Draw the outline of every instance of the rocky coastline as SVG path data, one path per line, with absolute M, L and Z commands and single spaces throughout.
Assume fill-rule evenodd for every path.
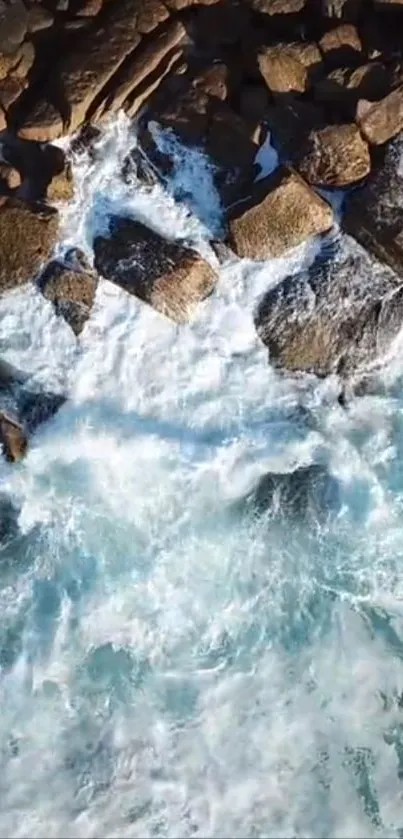
M 399 166 L 403 115 L 403 2 L 382 0 L 65 0 L 0 0 L 0 294 L 33 281 L 78 338 L 91 313 L 99 277 L 107 278 L 178 324 L 189 319 L 201 301 L 214 292 L 217 274 L 199 254 L 178 242 L 169 242 L 137 221 L 113 217 L 108 235 L 94 239 L 94 268 L 78 253 L 68 254 L 62 264 L 53 254 L 58 238 L 58 205 L 74 195 L 70 159 L 55 142 L 68 134 L 71 150 L 90 149 L 107 119 L 122 110 L 138 124 L 138 148 L 128 152 L 127 163 L 145 183 L 166 176 L 174 165 L 169 153 L 158 148 L 153 125 L 172 130 L 185 146 L 200 148 L 210 157 L 227 222 L 222 244 L 236 257 L 259 261 L 279 257 L 314 236 L 327 240 L 336 223 L 330 195 L 335 191 L 344 195 L 342 233 L 331 252 L 318 257 L 309 271 L 288 277 L 264 297 L 256 315 L 256 331 L 269 350 L 270 361 L 284 371 L 348 377 L 387 352 L 400 329 L 403 317 L 403 174 Z M 0 369 L 0 439 L 6 459 L 18 462 L 26 452 L 30 432 L 60 408 L 63 397 L 27 391 L 22 374 L 3 364 Z M 272 173 L 258 179 L 257 151 L 269 137 L 279 162 Z

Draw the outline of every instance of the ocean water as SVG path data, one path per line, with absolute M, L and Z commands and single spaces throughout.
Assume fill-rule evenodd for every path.
M 337 402 L 338 382 L 283 378 L 272 369 L 254 328 L 254 311 L 266 288 L 313 259 L 318 245 L 313 243 L 282 260 L 254 265 L 234 259 L 221 267 L 216 292 L 200 306 L 192 324 L 177 326 L 107 282 L 100 282 L 93 314 L 78 342 L 33 286 L 0 299 L 0 356 L 30 374 L 30 381 L 69 394 L 67 404 L 35 434 L 27 459 L 18 467 L 0 463 L 1 490 L 18 508 L 18 527 L 0 551 L 0 837 L 403 837 L 403 358 L 398 348 L 383 372 L 381 392 L 353 399 L 344 410 Z M 135 140 L 134 129 L 120 117 L 99 141 L 95 163 L 84 156 L 75 163 L 76 198 L 63 213 L 60 249 L 77 244 L 90 256 L 93 233 L 106 229 L 109 214 L 122 211 L 190 244 L 217 266 L 207 239 L 219 234 L 223 217 L 209 167 L 200 152 L 185 153 L 175 144 L 178 166 L 167 191 L 120 179 L 121 164 Z M 278 499 L 259 510 L 247 500 L 265 473 L 294 471 L 314 463 L 325 468 L 338 493 L 320 492 L 307 510 L 291 510 Z

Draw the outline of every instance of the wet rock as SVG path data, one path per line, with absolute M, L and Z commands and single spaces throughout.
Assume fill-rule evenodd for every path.
M 230 211 L 229 222 L 229 244 L 239 257 L 261 260 L 280 256 L 303 242 L 313 235 L 324 233 L 333 226 L 333 214 L 330 205 L 316 194 L 299 175 L 286 167 L 279 167 L 274 173 L 253 185 L 251 197 L 247 200 L 240 202 Z
M 132 149 L 123 162 L 122 171 L 122 177 L 125 182 L 128 183 L 134 178 L 140 182 L 144 186 L 152 187 L 158 182 L 159 178 L 142 151 L 138 146 L 137 146 Z
M 45 261 L 47 261 L 57 240 L 58 230 L 58 215 L 43 206 L 30 205 L 15 199 L 3 199 L 0 208 L 0 293 L 23 284 L 34 278 Z
M 135 220 L 120 218 L 114 218 L 111 223 L 109 237 L 97 237 L 94 242 L 95 264 L 96 270 L 104 277 L 153 306 L 156 310 L 178 322 L 188 321 L 198 303 L 210 295 L 215 286 L 216 276 L 212 269 L 198 253 L 177 243 L 168 242 L 155 232 Z
M 10 418 L 4 412 L 0 411 L 0 443 L 2 447 L 4 456 L 9 462 L 18 462 L 23 459 L 26 453 L 28 445 L 27 437 L 22 425 Z
M 382 166 L 374 172 L 373 176 L 363 188 L 354 192 L 347 198 L 342 222 L 345 230 L 378 259 L 393 268 L 399 275 L 403 277 L 403 173 L 401 169 L 401 158 L 402 150 L 401 139 L 399 138 L 389 146 Z
M 325 33 L 320 40 L 319 45 L 322 52 L 327 63 L 337 67 L 342 65 L 355 64 L 361 61 L 363 53 L 363 48 L 357 28 L 351 24 L 341 24 L 341 25 Z
M 390 349 L 403 321 L 403 296 L 399 278 L 388 268 L 372 260 L 367 253 L 347 237 L 334 257 L 324 259 L 320 256 L 307 271 L 288 277 L 265 296 L 257 312 L 256 321 L 258 333 L 268 349 L 271 363 L 288 372 L 310 372 L 323 377 L 333 372 L 347 377 L 364 369 Z M 390 316 L 395 309 L 396 315 Z
M 331 125 L 323 129 L 311 132 L 298 163 L 298 170 L 311 185 L 329 187 L 344 187 L 352 185 L 364 179 L 371 172 L 371 160 L 368 145 L 361 135 L 359 130 L 355 124 Z
M 356 119 L 362 133 L 369 143 L 376 145 L 381 145 L 393 138 L 403 130 L 403 86 L 400 87 L 378 102 L 370 102 L 366 100 L 360 100 L 357 106 Z
M 18 408 L 18 413 L 28 432 L 31 434 L 42 424 L 50 420 L 56 414 L 66 401 L 65 395 L 46 392 L 32 391 L 24 387 L 19 391 L 17 400 Z
M 252 507 L 258 514 L 264 514 L 270 512 L 271 516 L 289 518 L 301 520 L 311 517 L 321 519 L 329 514 L 338 510 L 340 506 L 340 498 L 338 482 L 332 477 L 324 466 L 317 464 L 312 464 L 308 466 L 299 467 L 294 471 L 282 473 L 270 473 L 262 477 L 257 486 L 247 499 L 248 507 Z
M 81 333 L 91 313 L 98 284 L 98 278 L 94 272 L 73 270 L 65 265 L 54 261 L 47 266 L 47 267 L 39 282 L 40 288 L 44 296 L 53 303 L 57 315 L 62 316 L 69 325 L 76 336 Z

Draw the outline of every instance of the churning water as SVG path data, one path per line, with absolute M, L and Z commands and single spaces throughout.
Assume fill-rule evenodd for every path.
M 397 837 L 403 835 L 403 408 L 399 357 L 386 369 L 384 393 L 354 400 L 345 411 L 336 401 L 337 382 L 282 378 L 271 369 L 252 322 L 256 304 L 269 285 L 313 258 L 313 245 L 284 261 L 255 265 L 234 260 L 222 267 L 216 293 L 201 305 L 192 324 L 177 326 L 107 282 L 101 281 L 93 314 L 79 342 L 33 287 L 0 300 L 0 355 L 31 374 L 32 381 L 68 393 L 68 401 L 55 418 L 37 432 L 26 461 L 17 467 L 1 462 L 1 488 L 19 508 L 18 531 L 0 553 L 0 836 L 5 837 Z M 112 212 L 128 213 L 172 237 L 187 241 L 215 263 L 207 238 L 219 232 L 222 212 L 203 156 L 178 152 L 178 165 L 169 193 L 121 181 L 121 163 L 135 139 L 126 121 L 118 119 L 99 144 L 95 164 L 83 157 L 76 165 L 76 199 L 64 214 L 62 246 L 76 244 L 91 254 L 91 241 Z M 309 464 L 322 464 L 338 484 L 338 503 L 322 495 L 305 517 L 271 505 L 259 512 L 245 500 L 265 473 L 293 471 Z

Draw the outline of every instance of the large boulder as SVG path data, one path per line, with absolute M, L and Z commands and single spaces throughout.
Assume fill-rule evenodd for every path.
M 359 33 L 356 27 L 351 24 L 342 24 L 328 31 L 323 35 L 319 43 L 320 48 L 324 56 L 325 60 L 329 65 L 338 66 L 349 64 L 360 63 L 363 53 L 363 48 Z
M 403 84 L 395 90 L 379 101 L 375 102 L 371 102 L 366 100 L 360 100 L 357 105 L 356 120 L 363 135 L 371 145 L 382 145 L 399 134 L 403 129 Z
M 3 199 L 0 208 L 0 293 L 32 280 L 49 257 L 56 243 L 58 234 L 58 215 L 43 205 L 31 205 L 15 199 Z
M 99 274 L 115 283 L 128 292 L 135 295 L 152 306 L 161 313 L 179 323 L 187 321 L 192 315 L 197 304 L 211 294 L 215 286 L 216 276 L 212 268 L 197 252 L 177 243 L 169 242 L 154 231 L 135 220 L 116 217 L 110 222 L 110 237 L 97 237 L 94 242 L 95 266 Z
M 309 71 L 298 52 L 287 45 L 279 44 L 280 45 L 262 47 L 258 55 L 258 65 L 262 76 L 270 92 L 275 96 L 281 96 L 292 93 L 303 94 L 309 87 Z
M 76 270 L 72 267 L 53 261 L 47 267 L 40 280 L 40 288 L 44 296 L 53 303 L 56 314 L 64 318 L 77 337 L 82 331 L 86 322 L 90 316 L 96 293 L 98 282 L 97 275 L 89 270 Z
M 259 335 L 268 348 L 270 361 L 276 366 L 288 372 L 308 372 L 323 376 L 334 373 L 346 376 L 366 370 L 367 365 L 379 359 L 389 350 L 403 323 L 403 287 L 398 277 L 388 268 L 372 260 L 366 252 L 347 237 L 340 244 L 337 253 L 330 258 L 317 258 L 310 269 L 288 277 L 268 292 L 262 301 L 256 316 L 256 324 Z
M 371 172 L 371 161 L 368 144 L 362 137 L 359 130 L 355 124 L 346 124 L 344 125 L 332 125 L 320 130 L 312 131 L 305 146 L 298 164 L 298 169 L 309 183 L 316 186 L 329 187 L 345 187 L 350 186 L 364 179 Z
M 401 167 L 402 141 L 399 137 L 388 147 L 383 164 L 374 174 L 363 188 L 355 191 L 347 197 L 343 219 L 343 228 L 377 258 L 387 264 L 403 277 L 403 173 Z
M 362 64 L 356 68 L 346 67 L 339 67 L 331 71 L 326 77 L 319 80 L 315 85 L 314 91 L 315 101 L 330 106 L 332 113 L 337 112 L 345 119 L 355 119 L 358 101 L 362 99 L 376 101 L 386 96 L 390 90 L 390 75 L 385 66 L 379 60 Z
M 239 202 L 230 210 L 229 221 L 229 244 L 239 257 L 260 260 L 281 256 L 290 249 L 299 245 L 313 235 L 327 232 L 333 226 L 333 214 L 330 205 L 313 191 L 297 173 L 286 167 L 279 167 L 272 175 L 253 184 L 251 196 L 245 201 Z

